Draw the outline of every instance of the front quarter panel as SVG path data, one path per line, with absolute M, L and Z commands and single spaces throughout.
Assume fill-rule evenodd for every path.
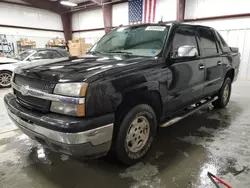
M 4 71 L 2 70 L 13 72 L 16 67 L 15 64 L 17 63 L 12 63 L 8 64 L 0 65 L 0 71 Z
M 145 93 L 149 91 L 156 91 L 160 93 L 160 96 L 164 96 L 167 90 L 167 86 L 168 74 L 167 68 L 162 68 L 165 67 L 161 64 L 144 69 L 142 67 L 141 70 L 136 71 L 132 71 L 128 74 L 121 73 L 118 75 L 113 75 L 108 79 L 91 83 L 87 91 L 86 102 L 86 116 L 94 116 L 112 112 L 115 112 L 119 106 L 125 99 L 129 95 L 133 97 L 139 92 Z

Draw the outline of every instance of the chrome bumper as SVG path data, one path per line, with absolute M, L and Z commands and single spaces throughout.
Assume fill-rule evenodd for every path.
M 17 126 L 22 130 L 24 129 L 34 133 L 35 134 L 41 135 L 46 138 L 50 140 L 64 144 L 73 145 L 79 144 L 90 143 L 94 146 L 97 146 L 111 141 L 112 140 L 113 128 L 113 124 L 110 124 L 90 130 L 82 132 L 74 133 L 65 133 L 48 129 L 32 123 L 32 122 L 27 121 L 27 122 L 17 116 L 8 109 L 7 110 L 8 114 Z

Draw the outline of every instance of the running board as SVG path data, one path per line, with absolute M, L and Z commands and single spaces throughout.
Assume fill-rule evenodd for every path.
M 160 125 L 160 127 L 164 127 L 164 128 L 169 126 L 183 119 L 199 110 L 208 104 L 218 99 L 217 95 L 216 97 L 215 97 L 211 99 L 209 99 L 202 103 L 202 102 L 196 104 L 200 104 L 195 106 L 197 107 L 195 107 L 189 111 L 185 114 L 181 116 L 177 117 L 175 117 Z

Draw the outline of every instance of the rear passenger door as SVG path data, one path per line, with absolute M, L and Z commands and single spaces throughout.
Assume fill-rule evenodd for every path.
M 171 84 L 169 88 L 169 92 L 168 99 L 166 106 L 168 113 L 167 114 L 181 109 L 189 105 L 198 100 L 203 96 L 204 80 L 205 71 L 202 67 L 204 67 L 203 62 L 200 58 L 199 52 L 195 57 L 187 58 L 175 58 L 175 54 L 178 54 L 178 49 L 182 46 L 194 46 L 198 50 L 198 46 L 195 32 L 192 26 L 179 26 L 176 31 L 172 43 L 170 58 L 171 62 L 171 66 L 169 67 L 171 70 L 173 75 L 173 79 Z
M 198 27 L 197 31 L 199 36 L 201 49 L 201 55 L 204 63 L 205 73 L 204 95 L 207 96 L 217 92 L 220 88 L 222 86 L 223 80 L 223 68 L 222 64 L 223 64 L 222 58 L 219 53 L 219 50 L 217 42 L 214 31 L 210 28 L 204 27 Z

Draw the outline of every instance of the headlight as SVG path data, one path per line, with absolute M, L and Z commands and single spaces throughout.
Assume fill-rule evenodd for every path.
M 88 85 L 87 83 L 59 83 L 61 84 L 57 84 L 54 90 L 54 93 L 57 94 L 68 96 L 76 97 L 80 97 L 83 96 L 83 98 L 86 94 L 86 92 Z
M 86 92 L 88 85 L 89 84 L 82 82 L 84 83 L 61 83 L 56 85 L 53 93 L 55 94 L 73 97 L 77 97 L 82 98 L 86 96 Z M 60 102 L 52 101 L 50 110 L 53 112 L 64 114 L 72 116 L 85 116 L 85 104 L 73 104 Z
M 83 104 L 76 104 L 64 103 L 53 101 L 51 104 L 51 106 L 50 111 L 62 114 L 64 114 L 72 116 L 85 116 L 85 105 Z

